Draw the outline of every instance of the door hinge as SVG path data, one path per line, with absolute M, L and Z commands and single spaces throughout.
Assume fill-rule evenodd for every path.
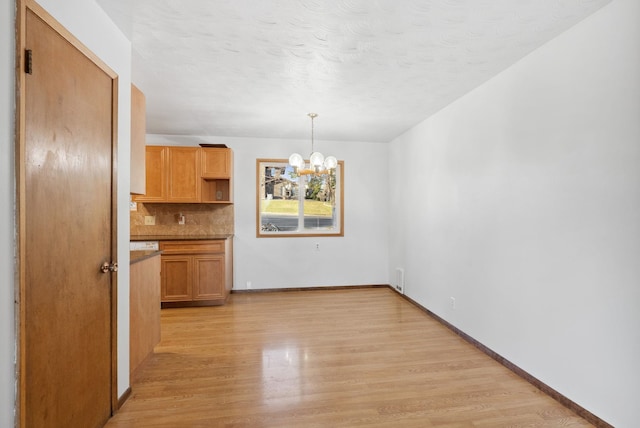
M 28 74 L 32 74 L 32 50 L 26 48 L 25 53 L 25 72 Z

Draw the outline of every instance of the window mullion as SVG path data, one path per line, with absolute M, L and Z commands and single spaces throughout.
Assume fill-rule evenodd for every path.
M 305 222 L 304 207 L 305 197 L 306 193 L 307 177 L 308 176 L 302 175 L 299 177 L 298 198 L 298 230 L 299 232 L 304 231 L 305 227 L 304 220 Z

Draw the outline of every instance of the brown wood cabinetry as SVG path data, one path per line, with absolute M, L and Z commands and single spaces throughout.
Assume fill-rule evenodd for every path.
M 192 255 L 163 255 L 161 266 L 161 299 L 163 302 L 168 301 L 185 301 L 192 300 L 192 270 Z
M 131 84 L 131 154 L 130 177 L 130 193 L 135 194 L 145 194 L 146 183 L 145 172 L 146 170 L 145 165 L 146 129 L 146 102 L 144 94 L 135 86 Z
M 224 304 L 232 287 L 232 239 L 218 240 L 166 241 L 160 241 L 160 248 L 163 252 L 161 260 L 161 299 L 163 303 L 172 302 L 180 302 L 186 305 L 191 304 Z
M 167 196 L 167 202 L 199 202 L 200 196 L 200 170 L 199 166 L 200 162 L 200 149 L 193 147 L 168 147 L 167 168 L 167 185 L 168 189 Z
M 222 300 L 226 299 L 225 276 L 225 254 L 213 254 L 193 257 L 193 273 L 194 271 L 192 292 L 193 300 Z
M 146 146 L 146 194 L 134 197 L 134 201 L 147 202 L 192 203 L 217 203 L 228 204 L 233 202 L 232 171 L 233 158 L 231 148 L 211 148 L 168 146 Z
M 167 169 L 166 164 L 168 147 L 160 146 L 147 146 L 145 150 L 145 166 L 146 190 L 144 195 L 138 195 L 133 198 L 134 201 L 145 202 L 167 202 L 167 182 L 166 177 Z
M 159 254 L 133 263 L 130 267 L 130 376 L 135 377 L 136 371 L 152 352 L 154 348 L 161 340 L 160 321 L 161 256 Z
M 230 178 L 232 174 L 231 168 L 232 166 L 232 153 L 230 149 L 226 148 L 202 148 L 202 178 Z
M 202 202 L 213 203 L 229 203 L 233 202 L 232 175 L 233 155 L 231 149 L 227 148 L 202 148 L 201 151 L 201 196 Z

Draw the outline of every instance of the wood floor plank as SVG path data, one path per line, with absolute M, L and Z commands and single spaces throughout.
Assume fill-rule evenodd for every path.
M 590 424 L 459 337 L 422 311 L 389 289 L 373 288 L 240 294 L 232 294 L 226 306 L 164 309 L 162 313 L 162 340 L 138 374 L 131 396 L 116 416 L 107 423 L 108 428 L 142 427 L 487 427 L 586 427 Z

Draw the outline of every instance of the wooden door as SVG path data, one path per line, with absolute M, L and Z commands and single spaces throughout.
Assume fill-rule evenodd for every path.
M 167 200 L 170 202 L 199 202 L 200 200 L 200 154 L 200 148 L 192 147 L 168 147 L 168 191 Z
M 20 228 L 21 313 L 20 420 L 23 427 L 101 427 L 112 413 L 115 384 L 115 273 L 101 271 L 100 266 L 115 259 L 115 230 L 112 214 L 115 210 L 114 164 L 112 159 L 115 147 L 114 122 L 116 80 L 114 73 L 87 56 L 88 49 L 82 46 L 44 11 L 31 1 L 21 10 L 21 44 L 32 53 L 32 68 L 21 73 L 21 128 L 19 172 Z
M 225 299 L 225 274 L 224 270 L 225 266 L 224 257 L 223 253 L 214 255 L 202 255 L 194 256 L 194 273 L 193 300 L 214 300 Z

